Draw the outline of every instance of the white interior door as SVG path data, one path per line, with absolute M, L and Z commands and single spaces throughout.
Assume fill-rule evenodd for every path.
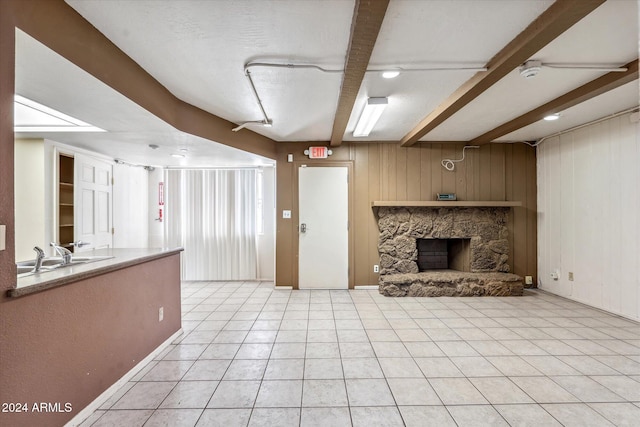
M 306 167 L 299 167 L 299 280 L 298 284 L 300 289 L 348 289 L 348 167 Z
M 76 244 L 75 253 L 93 249 L 112 247 L 112 165 L 105 161 L 82 155 L 75 154 L 74 206 L 74 239 Z

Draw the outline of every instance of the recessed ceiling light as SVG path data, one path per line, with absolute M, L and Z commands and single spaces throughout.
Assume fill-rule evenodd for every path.
M 183 153 L 189 152 L 188 151 L 188 149 L 186 148 L 182 148 L 178 150 Z
M 556 114 L 552 114 L 544 117 L 544 120 L 548 121 L 552 121 L 556 120 L 560 118 L 560 116 L 557 112 Z
M 400 73 L 400 71 L 396 70 L 387 70 L 389 71 L 385 71 L 382 73 L 382 77 L 386 79 L 391 79 L 397 77 Z
M 172 156 L 170 157 L 179 158 L 184 158 L 185 156 L 184 154 L 174 153 L 170 155 Z

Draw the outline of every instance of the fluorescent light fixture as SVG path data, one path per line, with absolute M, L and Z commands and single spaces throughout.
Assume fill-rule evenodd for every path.
M 353 132 L 353 137 L 364 137 L 368 136 L 379 119 L 382 113 L 388 104 L 388 99 L 385 97 L 375 97 L 371 98 L 368 98 L 367 102 Z
M 387 70 L 382 73 L 382 77 L 386 79 L 391 79 L 396 77 L 399 76 L 400 72 L 401 71 L 395 70 Z
M 257 121 L 247 121 L 232 129 L 233 132 L 236 132 L 246 127 L 251 124 L 257 124 L 262 125 L 262 126 L 267 128 L 271 128 L 273 124 L 271 119 L 267 120 Z
M 103 129 L 99 128 L 36 102 L 18 95 L 14 95 L 14 132 L 107 132 Z
M 544 117 L 544 120 L 549 121 L 554 121 L 559 119 L 560 118 L 560 114 L 556 113 L 557 114 L 552 114 Z

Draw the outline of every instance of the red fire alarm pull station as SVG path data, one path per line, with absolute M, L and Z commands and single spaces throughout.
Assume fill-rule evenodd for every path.
M 159 210 L 159 214 L 158 221 L 161 222 L 163 221 L 163 210 L 161 207 Z

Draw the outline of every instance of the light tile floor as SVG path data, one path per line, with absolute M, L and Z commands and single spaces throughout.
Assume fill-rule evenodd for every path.
M 182 284 L 183 334 L 84 422 L 83 426 L 355 426 L 542 426 L 637 425 L 640 418 L 640 324 L 543 292 L 527 291 L 525 297 L 479 298 L 387 298 L 372 290 L 342 291 L 303 291 L 275 290 L 270 282 L 190 282 Z

